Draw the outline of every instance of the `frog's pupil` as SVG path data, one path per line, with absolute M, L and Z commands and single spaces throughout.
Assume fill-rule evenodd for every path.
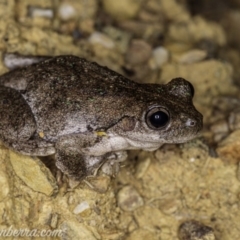
M 150 116 L 150 118 L 149 119 L 151 124 L 155 127 L 157 128 L 165 126 L 169 120 L 169 116 L 164 112 L 162 111 L 158 111 L 154 113 Z

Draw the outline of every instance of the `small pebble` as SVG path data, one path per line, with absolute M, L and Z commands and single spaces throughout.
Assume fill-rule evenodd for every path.
M 119 1 L 107 0 L 102 0 L 104 10 L 109 14 L 115 19 L 119 20 L 119 19 L 123 20 L 124 19 L 130 19 L 135 17 L 138 13 L 142 4 L 143 0 L 123 0 Z
M 111 26 L 106 26 L 103 30 L 103 32 L 107 35 L 112 39 L 113 39 L 114 43 L 116 44 L 116 48 L 122 53 L 126 53 L 127 50 L 129 45 L 129 42 L 131 38 L 131 34 L 126 31 L 121 30 L 117 28 L 115 28 Z
M 48 9 L 36 7 L 34 6 L 30 6 L 28 9 L 28 15 L 32 17 L 32 18 L 39 17 L 47 18 L 52 19 L 54 15 L 53 11 L 52 9 Z
M 151 163 L 151 159 L 150 158 L 146 158 L 143 160 L 138 162 L 137 166 L 136 167 L 135 177 L 138 179 L 142 178 L 148 169 Z
M 139 207 L 143 205 L 143 203 L 144 203 L 142 198 L 136 190 L 136 189 L 131 186 L 125 186 L 119 191 L 117 196 L 118 204 L 121 209 L 125 211 L 133 211 Z
M 149 58 L 150 58 L 152 53 L 152 49 L 150 45 L 146 42 L 140 39 L 135 39 L 131 41 L 129 48 L 126 54 L 126 62 L 132 65 L 136 65 L 141 64 L 147 62 Z
M 185 64 L 189 64 L 199 62 L 203 60 L 207 57 L 207 52 L 203 50 L 199 50 L 195 49 L 196 50 L 191 50 L 187 52 L 182 55 L 181 56 L 178 60 L 179 63 Z
M 238 164 L 237 173 L 237 178 L 239 182 L 240 180 L 240 161 Z
M 86 184 L 88 184 L 90 188 L 92 188 L 96 191 L 100 193 L 104 193 L 108 190 L 110 183 L 110 177 L 108 176 L 97 176 L 93 178 L 88 178 Z
M 229 163 L 238 163 L 240 160 L 240 130 L 237 130 L 233 132 L 222 141 L 218 144 L 218 148 L 216 150 L 217 153 L 220 158 L 225 161 Z
M 213 137 L 213 141 L 216 143 L 218 143 L 224 139 L 227 135 L 227 133 L 221 132 L 217 133 L 215 133 Z
M 74 210 L 73 211 L 74 214 L 78 214 L 81 213 L 90 208 L 89 204 L 87 203 L 89 202 L 84 201 L 82 202 L 76 206 Z
M 90 36 L 88 40 L 91 44 L 99 44 L 105 47 L 106 48 L 110 49 L 114 48 L 115 44 L 114 44 L 113 40 L 106 35 L 102 33 L 98 32 L 93 32 Z
M 169 53 L 167 49 L 163 47 L 158 47 L 154 49 L 153 50 L 152 52 L 155 63 L 158 68 L 162 66 L 164 63 L 168 62 L 169 58 Z
M 182 240 L 216 240 L 213 229 L 212 228 L 205 225 L 200 222 L 194 220 L 190 220 L 181 224 L 179 228 L 178 235 L 179 239 Z
M 59 216 L 57 213 L 55 213 L 51 215 L 51 219 L 50 226 L 54 229 L 57 227 Z
M 230 113 L 228 120 L 229 127 L 231 131 L 233 131 L 239 129 L 240 129 L 240 108 L 238 108 L 236 109 Z
M 220 120 L 219 120 L 212 124 L 210 128 L 211 131 L 214 135 L 214 142 L 218 142 L 220 141 L 228 134 L 229 130 L 228 124 L 226 120 L 224 119 Z
M 58 10 L 58 12 L 60 19 L 66 21 L 72 19 L 77 16 L 76 10 L 72 5 L 66 2 L 61 4 Z
M 227 120 L 226 122 L 223 118 L 222 120 L 219 120 L 213 124 L 212 125 L 210 128 L 210 130 L 214 133 L 225 133 L 229 131 L 228 125 Z

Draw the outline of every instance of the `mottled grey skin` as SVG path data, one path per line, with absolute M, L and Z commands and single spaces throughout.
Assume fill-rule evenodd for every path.
M 90 174 L 105 161 L 120 161 L 126 158 L 125 150 L 136 149 L 155 150 L 165 143 L 182 143 L 195 137 L 202 128 L 202 116 L 194 107 L 192 103 L 192 96 L 190 84 L 186 80 L 179 78 L 173 80 L 166 85 L 152 84 L 141 84 L 134 82 L 107 68 L 74 56 L 57 56 L 26 67 L 14 70 L 0 77 L 0 138 L 4 144 L 13 149 L 26 155 L 43 156 L 55 154 L 57 167 L 74 179 L 79 180 Z M 159 129 L 152 129 L 146 122 L 146 113 L 157 105 L 168 112 L 170 119 L 167 125 Z

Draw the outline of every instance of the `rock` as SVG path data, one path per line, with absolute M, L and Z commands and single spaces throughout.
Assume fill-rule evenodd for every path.
M 64 221 L 61 225 L 60 228 L 62 231 L 62 235 L 61 239 L 64 240 L 70 239 L 73 240 L 95 240 L 97 239 L 94 235 L 84 224 L 73 220 L 66 220 L 68 221 Z
M 60 19 L 65 21 L 75 18 L 77 14 L 76 9 L 70 4 L 66 2 L 63 2 L 63 3 L 59 5 L 58 14 Z
M 82 57 L 86 57 L 84 53 L 85 49 L 77 47 L 77 46 L 73 44 L 73 40 L 71 36 L 62 35 L 55 32 L 35 27 L 31 28 L 23 26 L 19 26 L 19 30 L 21 33 L 21 37 L 27 41 L 28 41 L 34 45 L 36 49 L 34 53 L 31 53 L 25 52 L 24 47 L 21 42 L 18 43 L 19 45 L 16 51 L 20 51 L 21 53 L 30 54 L 51 56 L 52 55 L 62 55 L 66 54 L 81 55 Z M 8 49 L 9 52 L 16 52 L 12 50 L 14 49 Z M 19 49 L 23 48 L 22 52 Z M 58 45 L 58 48 L 56 48 L 56 45 Z M 65 47 L 68 46 L 67 48 Z
M 237 131 L 232 132 L 229 136 L 219 143 L 217 149 L 216 148 L 217 153 L 221 159 L 229 163 L 238 163 L 240 160 L 240 130 L 235 130 Z
M 155 23 L 147 22 L 141 22 L 137 20 L 125 20 L 127 21 L 122 21 L 118 23 L 120 28 L 125 30 L 125 31 L 129 32 L 137 38 L 142 38 L 146 41 L 149 41 L 154 40 L 158 42 L 157 39 L 160 37 L 158 36 L 163 36 L 166 30 L 165 31 L 165 27 L 163 23 L 162 24 L 158 22 L 154 24 Z
M 168 21 L 182 23 L 191 21 L 189 12 L 187 11 L 186 10 L 180 2 L 173 0 L 162 0 L 161 2 L 160 0 L 161 12 L 161 13 L 165 15 L 165 17 Z M 156 7 L 155 9 L 157 9 Z
M 52 27 L 52 25 L 54 18 L 54 4 L 50 1 L 48 1 L 44 0 L 39 2 L 33 1 L 19 0 L 18 2 L 17 0 L 15 7 L 16 11 L 16 15 L 15 17 L 17 20 L 17 22 L 24 23 L 25 26 L 30 26 L 49 27 L 47 28 Z
M 157 235 L 152 232 L 148 230 L 143 228 L 140 228 L 136 230 L 131 233 L 126 239 L 127 240 L 135 240 L 146 239 L 157 240 L 159 239 Z
M 7 149 L 3 148 L 0 144 L 0 162 L 1 166 L 0 173 L 0 183 L 1 187 L 0 196 L 0 202 L 1 202 L 8 196 L 10 189 L 8 179 L 7 172 L 7 168 L 5 162 L 5 161 L 8 157 L 8 153 Z
M 50 196 L 54 194 L 58 189 L 58 187 L 55 179 L 48 168 L 37 158 L 32 158 L 28 156 L 21 155 L 17 153 L 11 151 L 10 154 L 10 161 L 15 172 L 18 177 L 28 186 L 33 190 L 39 192 L 40 192 L 48 196 Z
M 218 45 L 222 46 L 226 44 L 226 38 L 225 33 L 222 27 L 216 23 L 206 21 L 206 20 L 201 17 L 197 16 L 189 21 L 188 21 L 183 24 L 183 22 L 177 22 L 170 25 L 169 26 L 169 37 L 172 41 L 181 42 L 187 43 L 190 44 L 196 43 L 204 39 L 208 39 L 212 41 L 217 43 Z
M 176 212 L 177 212 L 177 209 L 178 211 L 181 205 L 181 201 L 177 200 L 173 198 L 172 199 L 168 198 L 169 199 L 163 199 L 159 201 L 159 209 L 164 213 L 167 215 L 170 215 Z
M 139 207 L 143 205 L 143 200 L 142 198 L 136 190 L 136 189 L 131 186 L 125 186 L 118 192 L 117 197 L 118 205 L 122 210 L 127 211 L 133 211 Z
M 33 18 L 40 17 L 52 19 L 54 15 L 53 10 L 51 9 L 47 9 L 31 6 L 29 9 L 29 16 Z
M 91 210 L 88 202 L 86 201 L 84 201 L 82 202 L 75 207 L 73 211 L 74 214 L 79 214 L 83 217 L 85 216 L 89 216 L 91 214 Z
M 92 18 L 96 13 L 97 9 L 97 4 L 98 4 L 96 0 L 90 0 L 86 1 L 82 0 L 68 0 L 66 1 L 61 1 L 61 2 L 58 7 L 58 14 L 59 18 L 63 21 L 68 21 L 72 19 L 78 19 L 82 21 L 86 19 Z
M 151 56 L 152 52 L 151 46 L 146 42 L 143 40 L 137 39 L 135 39 L 131 41 L 129 48 L 126 54 L 126 61 L 131 65 L 135 65 L 142 64 L 148 61 Z
M 13 0 L 10 0 L 2 2 L 0 4 L 0 17 L 3 21 L 4 18 L 14 17 L 15 13 L 15 1 Z
M 111 38 L 114 42 L 116 46 L 116 50 L 117 49 L 122 53 L 126 53 L 127 50 L 129 45 L 129 42 L 131 38 L 131 34 L 125 31 L 123 31 L 117 28 L 110 26 L 108 26 L 103 29 L 103 32 Z
M 167 49 L 163 47 L 158 47 L 154 49 L 153 48 L 152 54 L 154 62 L 152 66 L 153 69 L 158 68 L 159 68 L 165 63 L 169 61 L 169 53 Z
M 180 225 L 179 230 L 178 236 L 180 240 L 214 240 L 216 239 L 212 228 L 205 225 L 199 222 L 194 220 L 190 220 L 185 222 Z
M 140 161 L 138 161 L 136 168 L 135 177 L 138 179 L 142 178 L 147 170 L 149 166 L 151 163 L 151 158 L 146 158 Z
M 191 50 L 183 54 L 179 57 L 177 61 L 182 64 L 189 64 L 199 62 L 205 59 L 206 58 L 208 53 L 206 51 L 202 50 L 194 49 L 195 50 Z
M 238 35 L 240 29 L 239 25 L 240 17 L 240 13 L 238 9 L 233 9 L 225 12 L 224 10 L 225 15 L 221 20 L 224 27 L 227 33 L 228 43 L 232 45 L 237 46 L 238 50 L 240 47 L 240 43 L 239 45 L 240 38 L 239 33 Z
M 102 33 L 98 32 L 93 32 L 90 36 L 88 40 L 91 44 L 99 44 L 105 47 L 110 49 L 114 48 L 115 44 L 114 44 L 113 40 L 106 35 Z
M 143 0 L 124 0 L 118 1 L 106 0 L 102 0 L 103 6 L 105 11 L 113 17 L 114 19 L 121 20 L 135 18 L 138 13 L 143 2 Z
M 226 120 L 222 119 L 224 120 L 220 120 L 212 124 L 210 129 L 214 134 L 219 133 L 227 133 L 229 130 L 228 124 Z
M 51 219 L 50 224 L 51 228 L 55 229 L 55 227 L 56 229 L 58 224 L 59 218 L 59 214 L 55 213 L 51 214 Z
M 104 193 L 108 190 L 110 183 L 111 178 L 108 176 L 95 176 L 97 177 L 89 178 L 88 178 L 85 182 L 89 187 L 100 193 Z
M 228 120 L 228 124 L 231 131 L 233 131 L 239 129 L 240 129 L 240 108 L 238 108 L 234 110 L 230 113 Z
M 164 226 L 168 226 L 168 223 L 173 221 L 171 217 L 166 215 L 156 207 L 152 206 L 145 205 L 135 210 L 134 213 L 135 220 L 136 220 L 140 228 L 144 228 L 149 229 L 152 227 L 150 226 L 156 226 L 154 227 L 160 229 Z
M 229 132 L 229 127 L 227 121 L 224 119 L 220 119 L 222 120 L 219 120 L 212 124 L 210 128 L 211 131 L 214 135 L 214 142 L 216 143 L 220 141 L 224 138 L 226 137 L 226 136 Z

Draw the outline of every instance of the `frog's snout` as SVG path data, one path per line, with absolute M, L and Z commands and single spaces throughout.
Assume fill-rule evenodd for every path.
M 196 129 L 197 133 L 198 132 L 202 129 L 203 125 L 203 120 L 202 122 L 203 118 L 202 114 L 198 113 L 200 114 L 196 114 L 198 115 L 194 117 L 191 117 L 183 115 L 181 117 L 182 122 L 184 123 L 187 128 L 191 128 Z
M 195 127 L 197 124 L 197 120 L 189 118 L 188 118 L 185 123 L 186 126 L 189 127 Z

